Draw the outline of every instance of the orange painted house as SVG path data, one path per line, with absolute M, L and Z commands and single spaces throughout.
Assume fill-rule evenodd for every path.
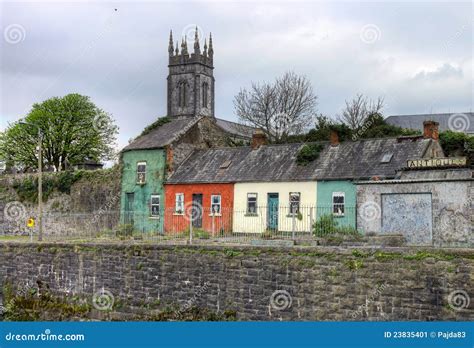
M 165 206 L 164 219 L 165 233 L 178 233 L 188 231 L 192 221 L 193 230 L 203 230 L 214 236 L 226 232 L 230 232 L 232 227 L 232 216 L 234 189 L 234 184 L 230 183 L 211 183 L 207 184 L 194 183 L 190 184 L 165 184 Z

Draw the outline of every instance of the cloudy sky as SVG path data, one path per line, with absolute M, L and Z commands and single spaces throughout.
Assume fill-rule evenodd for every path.
M 439 112 L 464 112 L 472 109 L 473 15 L 471 3 L 435 2 L 302 2 L 266 1 L 257 4 L 249 1 L 217 2 L 137 1 L 109 2 L 4 2 L 0 4 L 0 27 L 2 31 L 0 54 L 1 89 L 0 94 L 0 130 L 27 113 L 33 103 L 55 96 L 78 93 L 90 96 L 97 105 L 112 114 L 120 128 L 118 144 L 121 148 L 148 124 L 166 113 L 167 49 L 169 30 L 173 29 L 175 38 L 192 33 L 195 26 L 206 35 L 213 33 L 216 88 L 216 116 L 236 121 L 232 100 L 237 91 L 255 81 L 271 80 L 289 69 L 308 76 L 319 98 L 319 112 L 334 118 L 340 111 L 346 99 L 361 92 L 371 97 L 385 96 L 386 104 L 385 115 Z

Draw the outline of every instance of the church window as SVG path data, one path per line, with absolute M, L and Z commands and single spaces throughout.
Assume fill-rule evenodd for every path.
M 208 83 L 206 82 L 205 81 L 202 85 L 202 106 L 206 108 L 208 107 Z
M 186 84 L 184 81 L 180 83 L 178 87 L 178 102 L 180 107 L 185 107 L 186 105 Z

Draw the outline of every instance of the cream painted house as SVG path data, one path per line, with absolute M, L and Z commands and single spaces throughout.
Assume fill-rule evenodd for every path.
M 234 202 L 233 225 L 233 232 L 260 233 L 267 231 L 292 232 L 309 232 L 316 216 L 316 208 L 317 186 L 315 181 L 305 181 L 303 182 L 268 182 L 236 183 L 234 186 Z

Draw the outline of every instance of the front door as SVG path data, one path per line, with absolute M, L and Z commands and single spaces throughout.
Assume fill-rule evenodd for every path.
M 125 224 L 129 224 L 133 226 L 134 222 L 134 193 L 126 193 L 125 202 L 124 222 Z
M 200 228 L 202 227 L 202 221 L 203 207 L 202 209 L 203 195 L 201 194 L 193 194 L 192 197 L 192 208 L 193 206 L 192 213 L 192 223 L 193 227 Z
M 267 204 L 268 208 L 267 217 L 267 229 L 274 230 L 276 231 L 278 228 L 278 224 L 279 202 L 279 198 L 278 193 L 269 193 L 268 196 L 268 200 Z

